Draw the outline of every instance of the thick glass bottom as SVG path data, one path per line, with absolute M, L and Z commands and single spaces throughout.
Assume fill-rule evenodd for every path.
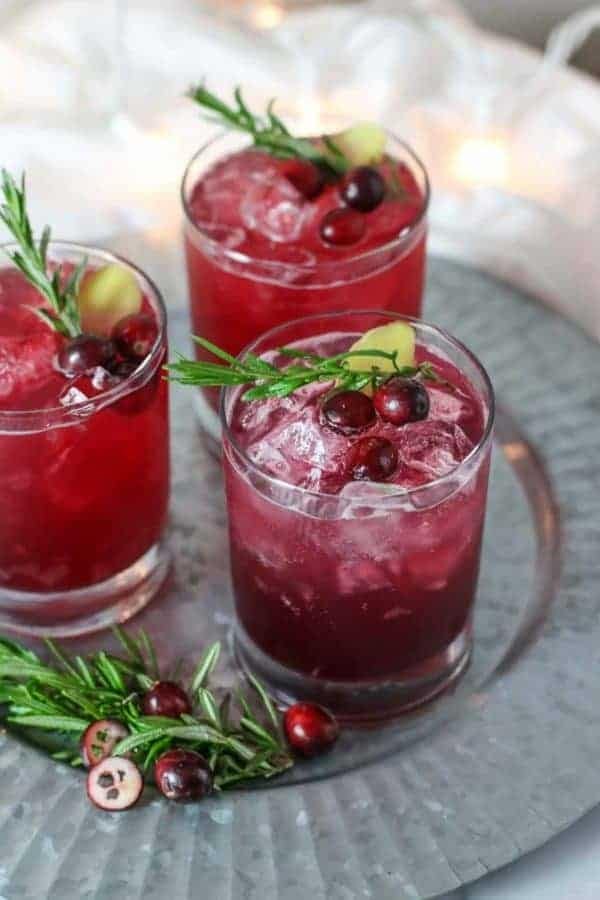
M 0 589 L 0 630 L 40 637 L 74 637 L 94 632 L 127 621 L 147 605 L 156 594 L 166 579 L 170 565 L 170 554 L 164 542 L 158 542 L 129 568 L 107 580 L 90 586 L 72 590 L 42 593 Z
M 236 658 L 242 669 L 253 673 L 262 680 L 274 698 L 286 705 L 299 700 L 320 703 L 332 711 L 340 721 L 355 725 L 374 725 L 397 717 L 431 700 L 446 690 L 458 680 L 468 667 L 472 646 L 472 629 L 470 621 L 462 632 L 441 652 L 407 669 L 391 681 L 347 682 L 316 679 L 288 668 L 270 658 L 252 642 L 238 622 L 236 626 L 234 638 Z

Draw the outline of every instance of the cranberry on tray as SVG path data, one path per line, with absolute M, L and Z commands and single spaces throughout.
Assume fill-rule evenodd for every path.
M 288 708 L 284 717 L 284 729 L 287 740 L 291 748 L 300 755 L 307 757 L 311 757 L 330 749 L 339 736 L 339 726 L 337 721 L 331 713 L 323 707 L 317 704 L 305 702 L 298 702 Z
M 211 793 L 213 788 L 212 772 L 205 758 L 195 751 L 180 749 L 172 749 L 161 755 L 155 764 L 155 779 L 158 789 L 167 799 L 179 802 L 188 802 L 199 801 Z
M 87 777 L 87 792 L 90 800 L 99 808 L 108 811 L 123 811 L 130 808 L 137 803 L 143 791 L 144 785 L 142 775 L 138 767 L 130 760 L 123 757 L 107 757 L 90 770 Z
M 190 702 L 186 693 L 177 683 L 170 681 L 159 681 L 145 694 L 142 700 L 142 706 L 144 714 L 150 716 L 154 715 L 174 718 L 178 718 L 183 714 L 190 714 L 192 710 Z
M 129 734 L 128 730 L 123 723 L 116 720 L 104 719 L 91 723 L 83 734 L 80 743 L 82 759 L 85 765 L 89 768 L 96 765 L 106 758 L 112 755 L 115 746 Z

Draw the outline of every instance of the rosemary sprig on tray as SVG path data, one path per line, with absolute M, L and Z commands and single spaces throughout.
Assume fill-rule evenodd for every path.
M 213 774 L 215 788 L 223 790 L 245 782 L 277 776 L 294 764 L 280 733 L 279 716 L 263 687 L 256 679 L 249 677 L 251 693 L 219 694 L 209 688 L 209 680 L 219 658 L 220 646 L 217 642 L 206 650 L 193 673 L 188 687 L 195 713 L 176 718 L 143 715 L 140 698 L 160 678 L 153 644 L 143 631 L 134 638 L 121 629 L 114 629 L 125 651 L 122 657 L 101 650 L 87 657 L 68 655 L 52 641 L 45 642 L 54 660 L 46 664 L 32 651 L 9 639 L 0 639 L 0 705 L 6 706 L 5 721 L 51 753 L 53 757 L 75 766 L 82 765 L 78 739 L 92 722 L 104 719 L 117 719 L 125 725 L 130 734 L 114 748 L 114 755 L 128 754 L 146 772 L 162 753 L 174 746 L 199 751 L 208 761 Z M 257 704 L 262 714 L 253 711 Z
M 46 225 L 38 242 L 35 238 L 27 211 L 25 180 L 24 174 L 19 187 L 9 172 L 3 169 L 1 175 L 1 190 L 3 201 L 0 205 L 0 218 L 19 246 L 18 250 L 8 252 L 8 256 L 25 277 L 48 301 L 50 309 L 32 307 L 33 312 L 54 330 L 67 337 L 74 337 L 82 333 L 77 300 L 79 285 L 87 263 L 86 258 L 77 266 L 66 280 L 62 278 L 60 270 L 56 268 L 51 275 L 48 268 L 47 252 L 52 230 Z
M 361 390 L 370 385 L 376 387 L 393 374 L 407 378 L 420 377 L 427 380 L 440 381 L 431 363 L 423 363 L 417 366 L 398 366 L 397 353 L 373 349 L 350 351 L 330 357 L 323 357 L 291 348 L 278 348 L 278 353 L 298 362 L 280 368 L 250 353 L 246 353 L 242 359 L 237 359 L 202 337 L 194 337 L 194 341 L 217 358 L 223 360 L 225 364 L 188 359 L 180 354 L 177 361 L 167 367 L 170 379 L 182 384 L 206 387 L 222 387 L 248 384 L 252 387 L 243 394 L 243 399 L 248 401 L 274 397 L 285 397 L 302 387 L 315 382 L 335 382 L 340 389 Z M 357 357 L 379 358 L 392 363 L 394 371 L 385 371 L 374 365 L 367 371 L 352 370 L 348 365 L 349 360 Z
M 274 111 L 274 101 L 271 101 L 264 116 L 259 116 L 251 112 L 244 100 L 239 86 L 234 93 L 235 105 L 228 105 L 207 89 L 202 83 L 189 89 L 188 96 L 204 110 L 204 119 L 228 128 L 248 133 L 256 146 L 261 147 L 273 155 L 284 158 L 301 158 L 309 161 L 333 174 L 339 175 L 345 173 L 350 167 L 350 162 L 330 137 L 324 136 L 319 142 L 293 136 Z

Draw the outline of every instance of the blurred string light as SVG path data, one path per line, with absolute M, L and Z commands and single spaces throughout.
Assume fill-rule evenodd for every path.
M 457 146 L 452 165 L 452 171 L 455 177 L 461 182 L 475 186 L 484 185 L 505 186 L 509 180 L 509 160 L 510 150 L 508 141 L 498 136 L 482 135 L 484 136 L 468 136 Z
M 266 30 L 274 28 L 280 24 L 284 17 L 284 11 L 282 7 L 279 3 L 271 2 L 266 2 L 262 3 L 258 3 L 253 9 L 250 15 L 251 24 L 257 28 Z

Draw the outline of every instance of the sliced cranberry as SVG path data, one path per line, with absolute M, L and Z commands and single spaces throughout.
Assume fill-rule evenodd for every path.
M 192 711 L 190 702 L 186 693 L 177 683 L 170 681 L 158 681 L 144 696 L 142 700 L 142 706 L 144 714 L 150 716 L 154 715 L 178 718 L 183 714 L 188 714 Z
M 113 329 L 111 337 L 119 352 L 126 358 L 140 362 L 150 353 L 158 337 L 158 328 L 156 322 L 152 316 L 146 313 L 139 313 L 127 316 L 118 322 Z
M 308 757 L 316 755 L 329 749 L 335 742 L 339 735 L 339 726 L 336 720 L 330 712 L 318 704 L 300 702 L 289 707 L 284 716 L 284 729 L 287 740 L 291 748 L 299 754 Z
M 82 736 L 80 744 L 82 758 L 86 767 L 90 768 L 96 765 L 106 758 L 112 755 L 115 746 L 130 733 L 124 724 L 116 720 L 103 719 L 95 722 L 88 726 Z
M 181 749 L 173 749 L 164 753 L 155 763 L 155 780 L 158 788 L 166 798 L 179 802 L 191 802 L 201 800 L 212 792 L 213 786 L 213 779 L 211 770 L 206 759 L 197 752 Z
M 377 437 L 367 437 L 360 440 L 351 450 L 351 467 L 352 477 L 356 480 L 368 480 L 378 482 L 383 481 L 388 478 L 396 471 L 398 464 L 398 453 L 396 447 L 388 439 Z
M 90 770 L 87 777 L 87 792 L 90 799 L 97 807 L 109 811 L 122 811 L 132 807 L 139 799 L 143 790 L 143 780 L 141 772 L 132 761 L 123 757 L 107 757 Z
M 345 390 L 334 394 L 327 398 L 323 404 L 322 409 L 323 418 L 329 426 L 343 433 L 348 434 L 360 431 L 372 425 L 376 417 L 375 409 L 372 400 L 365 394 L 359 391 L 351 390 Z
M 325 178 L 324 174 L 320 168 L 309 161 L 298 159 L 294 159 L 286 162 L 284 169 L 284 173 L 286 177 L 293 185 L 307 200 L 311 200 L 317 197 L 321 192 L 325 184 Z
M 400 426 L 412 421 L 419 421 L 428 417 L 430 404 L 429 395 L 423 384 L 419 380 L 393 377 L 378 388 L 373 397 L 374 406 L 383 420 L 395 425 Z
M 329 211 L 322 220 L 320 226 L 320 236 L 325 243 L 336 246 L 347 246 L 358 242 L 364 235 L 366 228 L 366 222 L 364 216 L 358 212 L 347 207 L 340 207 Z
M 69 377 L 75 377 L 97 367 L 109 368 L 116 355 L 115 346 L 112 341 L 87 334 L 82 334 L 68 341 L 61 349 L 58 354 L 58 365 L 61 371 Z
M 369 166 L 361 166 L 350 171 L 343 181 L 340 193 L 345 203 L 354 209 L 364 213 L 374 210 L 384 199 L 386 188 L 385 182 L 381 174 L 375 169 Z

